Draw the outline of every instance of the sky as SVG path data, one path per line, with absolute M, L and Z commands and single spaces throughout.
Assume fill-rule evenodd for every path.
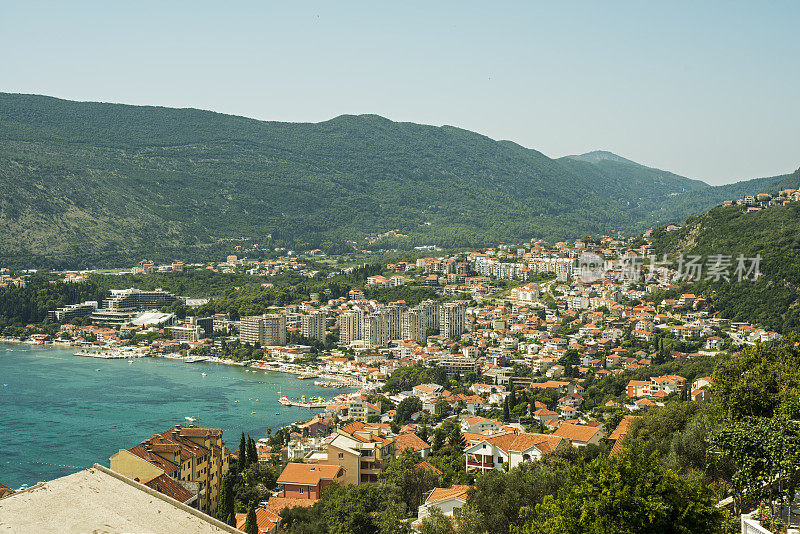
M 319 122 L 343 114 L 375 113 L 394 120 L 463 127 L 498 139 L 510 140 L 554 157 L 602 149 L 654 167 L 717 184 L 790 172 L 800 166 L 800 31 L 800 1 L 543 2 L 413 2 L 200 2 L 54 2 L 0 0 L 0 91 L 42 94 L 74 100 L 200 108 L 265 120 Z

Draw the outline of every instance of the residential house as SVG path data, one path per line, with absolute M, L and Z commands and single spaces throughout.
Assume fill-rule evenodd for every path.
M 340 429 L 340 434 L 336 435 L 327 447 L 327 464 L 344 467 L 345 473 L 341 480 L 341 484 L 359 484 L 376 482 L 384 461 L 395 456 L 395 439 L 384 437 L 378 433 L 371 433 L 367 436 L 362 432 L 355 432 L 351 435 L 345 434 Z
M 557 428 L 553 434 L 569 441 L 574 446 L 579 447 L 591 444 L 599 444 L 603 436 L 603 432 L 600 428 L 586 425 L 579 425 L 571 423 L 564 423 Z
M 345 471 L 340 465 L 308 464 L 291 462 L 286 465 L 277 481 L 283 488 L 277 493 L 277 497 L 318 500 L 323 489 L 332 482 L 342 483 Z
M 466 504 L 470 486 L 462 485 L 455 485 L 450 488 L 435 488 L 428 496 L 423 504 L 419 507 L 418 514 L 418 519 L 411 524 L 415 529 L 421 525 L 430 514 L 432 508 L 437 508 L 447 517 L 453 517 L 455 510 Z
M 468 472 L 485 472 L 493 469 L 504 470 L 504 464 L 508 464 L 509 469 L 515 467 L 523 462 L 538 458 L 553 451 L 565 440 L 558 436 L 541 434 L 523 433 L 518 434 L 510 432 L 503 434 L 489 437 L 479 436 L 469 440 L 470 442 L 465 449 L 466 461 L 466 468 Z
M 281 517 L 276 513 L 266 507 L 259 506 L 255 510 L 257 528 L 259 534 L 276 534 L 280 525 Z M 245 531 L 247 513 L 237 513 L 235 517 L 237 530 Z

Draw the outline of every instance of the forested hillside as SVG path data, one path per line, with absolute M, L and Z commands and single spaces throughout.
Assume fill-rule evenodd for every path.
M 457 128 L 394 122 L 374 115 L 344 116 L 316 124 L 267 122 L 197 110 L 73 102 L 35 95 L 0 94 L 0 265 L 79 267 L 120 265 L 145 256 L 161 262 L 177 257 L 190 261 L 217 258 L 229 250 L 232 239 L 302 250 L 316 248 L 339 253 L 367 247 L 369 237 L 396 229 L 400 233 L 382 238 L 370 246 L 406 250 L 431 243 L 442 247 L 479 246 L 536 237 L 552 240 L 595 234 L 642 231 L 686 214 L 670 207 L 679 198 L 709 189 L 706 184 L 619 159 L 598 158 L 594 161 L 571 159 L 553 160 L 536 151 Z M 703 210 L 719 202 L 709 197 Z
M 800 201 L 784 206 L 770 207 L 754 213 L 745 213 L 740 206 L 718 207 L 702 215 L 690 218 L 679 230 L 671 231 L 661 228 L 652 233 L 656 253 L 701 255 L 704 259 L 715 254 L 731 255 L 733 263 L 731 273 L 736 266 L 736 259 L 740 254 L 749 259 L 761 255 L 760 270 L 761 276 L 756 282 L 720 281 L 703 280 L 686 288 L 698 293 L 714 297 L 711 303 L 712 309 L 733 320 L 754 322 L 781 333 L 800 330 Z M 800 184 L 800 169 L 782 181 L 784 186 L 798 188 Z

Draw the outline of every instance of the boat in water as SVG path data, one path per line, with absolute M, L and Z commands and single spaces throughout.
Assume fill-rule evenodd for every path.
M 308 408 L 325 408 L 330 403 L 327 399 L 320 397 L 312 397 L 306 401 L 306 396 L 302 396 L 300 400 L 290 399 L 284 395 L 279 398 L 279 403 L 285 406 L 290 406 Z

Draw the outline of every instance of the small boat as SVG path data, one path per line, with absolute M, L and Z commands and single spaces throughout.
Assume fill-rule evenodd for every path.
M 102 370 L 98 368 L 96 369 L 95 370 L 95 371 L 99 371 Z
M 276 412 L 275 415 L 280 415 L 280 412 Z
M 200 374 L 202 375 L 200 376 L 206 376 L 208 375 L 204 372 Z
M 256 412 L 255 411 L 251 411 L 251 414 L 255 414 Z
M 8 387 L 8 384 L 3 384 L 3 387 Z
M 129 365 L 130 364 L 134 363 L 134 361 L 132 360 L 128 360 Z
M 239 400 L 235 400 L 235 403 L 239 403 L 240 401 Z

